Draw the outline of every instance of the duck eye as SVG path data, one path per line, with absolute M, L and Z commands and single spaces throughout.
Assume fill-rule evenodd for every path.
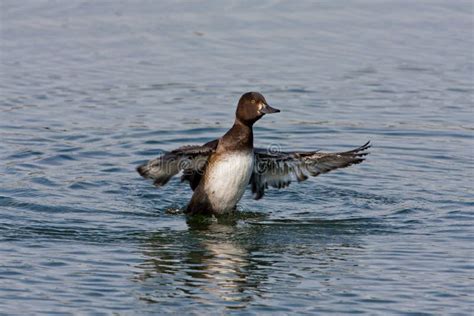
M 255 104 L 256 102 L 253 98 L 251 101 L 252 104 Z

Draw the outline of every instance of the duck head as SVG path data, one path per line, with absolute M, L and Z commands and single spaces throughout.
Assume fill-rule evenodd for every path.
M 262 117 L 266 114 L 278 113 L 280 110 L 272 107 L 267 103 L 263 95 L 257 92 L 247 92 L 241 96 L 240 100 L 239 100 L 236 112 L 236 119 L 245 124 L 251 126 Z

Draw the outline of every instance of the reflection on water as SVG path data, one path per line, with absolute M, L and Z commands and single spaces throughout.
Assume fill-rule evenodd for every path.
M 167 296 L 183 295 L 187 297 L 210 303 L 216 299 L 236 303 L 232 307 L 236 308 L 252 299 L 253 294 L 258 286 L 258 279 L 255 279 L 257 265 L 251 263 L 249 256 L 249 248 L 232 238 L 236 231 L 235 226 L 210 222 L 204 230 L 201 223 L 198 227 L 190 227 L 190 231 L 184 235 L 176 233 L 169 235 L 157 233 L 150 238 L 144 247 L 145 261 L 140 267 L 143 271 L 137 277 L 139 281 L 160 284 L 172 278 L 174 284 L 177 280 L 182 286 L 174 286 L 167 291 Z M 167 297 L 157 297 L 156 292 L 147 294 L 146 299 L 150 301 L 159 302 Z M 185 241 L 179 242 L 179 238 L 185 238 Z M 183 247 L 176 248 L 176 245 L 183 245 Z M 185 289 L 185 293 L 179 293 Z
M 257 220 L 253 222 L 232 221 L 216 219 L 205 222 L 188 221 L 189 229 L 184 231 L 163 231 L 154 233 L 142 246 L 145 261 L 137 267 L 141 271 L 134 276 L 135 281 L 142 283 L 151 290 L 141 294 L 141 299 L 153 303 L 162 303 L 173 297 L 178 297 L 207 304 L 221 300 L 230 309 L 245 308 L 257 297 L 264 298 L 270 294 L 269 289 L 281 282 L 296 287 L 306 283 L 305 276 L 317 274 L 322 276 L 319 291 L 326 292 L 331 285 L 331 279 L 338 276 L 332 274 L 339 264 L 346 266 L 357 266 L 351 255 L 363 251 L 356 231 L 363 227 L 367 228 L 367 220 L 343 221 L 325 221 L 300 223 L 289 221 L 261 222 Z M 375 230 L 379 226 L 372 224 Z
M 201 232 L 195 232 L 200 241 L 200 245 L 206 254 L 195 259 L 200 261 L 204 269 L 201 276 L 208 282 L 202 287 L 205 291 L 217 296 L 222 300 L 239 302 L 251 300 L 252 295 L 243 293 L 248 289 L 255 288 L 256 284 L 250 284 L 249 276 L 252 272 L 248 258 L 248 251 L 240 245 L 231 240 L 229 235 L 236 231 L 231 226 L 215 223 L 208 226 L 209 231 L 205 232 L 205 236 L 200 237 Z

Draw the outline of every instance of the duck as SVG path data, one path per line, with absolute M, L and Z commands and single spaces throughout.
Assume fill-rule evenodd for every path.
M 258 92 L 247 92 L 240 97 L 235 114 L 235 121 L 231 128 L 221 137 L 201 145 L 189 145 L 180 147 L 142 164 L 135 169 L 144 178 L 152 180 L 155 186 L 161 187 L 168 183 L 170 179 L 181 172 L 181 182 L 188 182 L 193 194 L 184 212 L 189 215 L 220 215 L 234 212 L 246 189 L 250 187 L 255 200 L 261 199 L 269 187 L 280 189 L 288 187 L 293 181 L 300 182 L 316 176 L 363 162 L 368 154 L 368 150 L 371 146 L 370 141 L 361 146 L 351 150 L 342 152 L 298 151 L 287 152 L 269 149 L 254 148 L 254 140 L 253 129 L 254 124 L 264 116 L 281 112 L 280 110 L 269 105 L 263 95 Z

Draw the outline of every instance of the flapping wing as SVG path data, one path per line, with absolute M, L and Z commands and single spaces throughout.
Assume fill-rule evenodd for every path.
M 368 154 L 367 150 L 371 147 L 370 142 L 368 142 L 362 146 L 350 151 L 334 153 L 312 152 L 286 152 L 270 153 L 260 149 L 255 149 L 255 167 L 250 182 L 255 199 L 257 200 L 263 197 L 265 189 L 270 186 L 276 188 L 283 188 L 288 186 L 292 181 L 297 180 L 298 182 L 306 180 L 310 176 L 316 176 L 340 168 L 344 168 L 364 161 L 364 157 Z
M 188 180 L 193 188 L 199 183 L 200 177 L 207 163 L 208 158 L 215 150 L 217 148 L 218 140 L 214 140 L 201 146 L 186 146 L 178 148 L 155 159 L 149 161 L 137 167 L 137 171 L 142 177 L 154 180 L 154 185 L 159 186 L 165 185 L 170 179 L 181 171 L 183 171 L 183 175 L 182 180 Z

